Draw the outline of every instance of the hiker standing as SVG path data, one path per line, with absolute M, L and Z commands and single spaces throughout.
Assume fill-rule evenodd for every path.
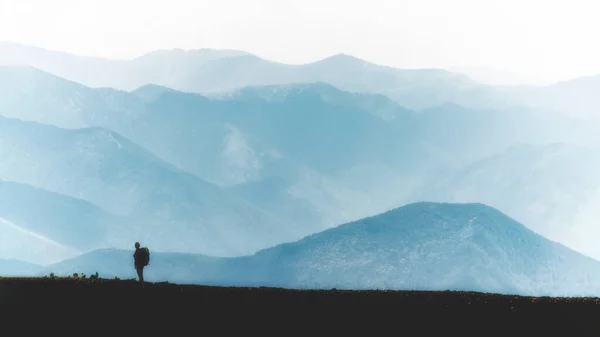
M 134 265 L 137 272 L 140 284 L 144 282 L 143 271 L 144 267 L 148 265 L 150 259 L 149 252 L 148 248 L 144 247 L 140 248 L 140 243 L 136 241 L 135 246 L 136 249 L 133 255 L 134 259 Z

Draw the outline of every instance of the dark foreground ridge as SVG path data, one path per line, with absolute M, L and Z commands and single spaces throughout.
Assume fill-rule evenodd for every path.
M 2 317 L 27 318 L 27 322 L 38 322 L 29 326 L 51 332 L 44 322 L 50 322 L 61 329 L 82 329 L 87 333 L 97 331 L 111 331 L 121 335 L 124 331 L 151 332 L 151 337 L 162 331 L 174 336 L 184 333 L 195 335 L 224 336 L 233 333 L 249 334 L 254 332 L 285 336 L 359 333 L 361 335 L 413 335 L 418 336 L 454 332 L 471 335 L 506 335 L 514 336 L 565 333 L 572 336 L 597 335 L 600 330 L 600 300 L 596 298 L 538 298 L 467 292 L 373 291 L 351 291 L 331 290 L 327 291 L 291 290 L 272 288 L 237 288 L 151 283 L 142 286 L 131 280 L 87 280 L 39 278 L 1 278 L 0 283 L 0 301 Z

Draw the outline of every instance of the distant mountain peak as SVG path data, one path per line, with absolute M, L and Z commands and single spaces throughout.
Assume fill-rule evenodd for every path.
M 330 63 L 343 64 L 347 65 L 350 64 L 370 64 L 370 63 L 357 57 L 344 53 L 338 53 L 313 63 L 319 64 L 317 63 Z
M 152 90 L 172 91 L 177 91 L 173 89 L 162 85 L 152 84 L 145 84 L 132 91 L 132 92 L 136 92 Z
M 432 113 L 439 112 L 441 111 L 445 113 L 452 112 L 456 113 L 457 112 L 465 112 L 471 110 L 463 106 L 453 102 L 444 102 L 444 103 L 428 108 L 421 110 L 422 113 Z
M 160 97 L 165 93 L 173 93 L 177 91 L 168 87 L 154 84 L 146 84 L 130 92 L 139 98 L 147 102 L 151 102 L 156 100 Z
M 400 213 L 406 211 L 413 211 L 415 210 L 431 212 L 444 211 L 451 209 L 455 211 L 484 212 L 490 212 L 498 214 L 503 214 L 500 211 L 486 204 L 478 202 L 459 203 L 449 202 L 440 202 L 423 201 L 419 202 L 415 202 L 407 204 L 403 206 L 392 209 L 376 216 L 380 216 L 391 215 L 395 213 Z
M 8 72 L 11 71 L 25 71 L 39 73 L 47 74 L 51 76 L 55 76 L 51 74 L 31 65 L 27 64 L 16 64 L 14 65 L 8 65 L 6 66 L 0 65 L 0 71 Z
M 520 235 L 534 235 L 528 228 L 497 209 L 486 204 L 476 202 L 466 203 L 434 202 L 425 201 L 416 202 L 392 209 L 382 213 L 343 224 L 309 236 L 297 242 L 299 244 L 303 242 L 318 241 L 328 237 L 337 237 L 348 234 L 357 235 L 358 232 L 365 232 L 365 235 L 385 235 L 391 240 L 398 236 L 402 237 L 406 235 L 413 236 L 426 237 L 428 232 L 443 235 L 444 230 L 447 235 L 453 235 L 468 227 L 493 236 L 502 235 L 508 230 L 514 231 Z
M 156 57 L 181 56 L 187 56 L 191 57 L 198 56 L 203 56 L 213 54 L 217 55 L 221 54 L 227 56 L 237 56 L 252 55 L 244 51 L 232 49 L 222 49 L 206 48 L 192 49 L 175 48 L 171 49 L 161 49 L 155 50 L 135 58 L 134 60 Z
M 490 206 L 483 203 L 476 202 L 466 203 L 439 202 L 427 201 L 421 201 L 412 203 L 396 208 L 398 209 L 402 208 L 415 207 L 440 208 L 438 207 L 462 207 L 475 208 L 491 210 L 496 210 Z
M 20 65 L 14 65 L 4 66 L 0 65 L 0 75 L 11 75 L 20 76 L 25 74 L 29 75 L 36 76 L 36 78 L 43 78 L 47 80 L 52 80 L 56 82 L 61 82 L 67 84 L 67 83 L 72 84 L 83 87 L 84 85 L 74 81 L 60 77 L 47 71 L 46 71 L 34 66 L 26 64 L 22 64 Z
M 338 53 L 328 57 L 331 59 L 340 59 L 357 60 L 362 61 L 362 60 L 352 55 L 345 53 Z

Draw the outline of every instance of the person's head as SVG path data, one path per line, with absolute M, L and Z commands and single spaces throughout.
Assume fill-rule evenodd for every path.
M 140 243 L 138 242 L 135 243 L 135 247 L 137 250 L 140 246 Z

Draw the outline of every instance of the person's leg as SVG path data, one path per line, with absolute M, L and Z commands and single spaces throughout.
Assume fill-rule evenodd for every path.
M 139 266 L 135 268 L 137 269 L 136 270 L 138 275 L 139 282 L 142 283 L 144 282 L 143 275 L 143 267 Z

